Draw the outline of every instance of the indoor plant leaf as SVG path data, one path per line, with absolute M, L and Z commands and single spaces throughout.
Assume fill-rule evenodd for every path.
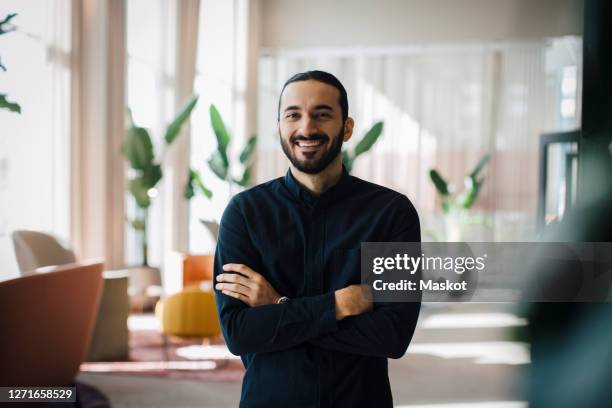
M 208 199 L 212 198 L 213 193 L 203 183 L 199 174 L 196 170 L 189 169 L 188 176 L 188 181 L 185 187 L 184 197 L 189 200 L 195 196 L 195 190 L 196 186 Z
M 471 182 L 465 182 L 470 186 L 464 192 L 461 196 L 458 201 L 460 206 L 466 209 L 471 207 L 475 201 L 479 193 L 481 184 L 483 180 L 476 180 L 476 178 L 472 176 L 468 176 Z
M 229 144 L 230 140 L 230 136 L 220 115 L 217 109 L 214 104 L 211 104 L 209 110 L 211 123 L 216 137 L 218 146 L 217 149 L 219 153 L 219 159 L 223 160 L 224 167 L 228 167 L 229 164 L 227 154 L 227 148 Z
M 490 154 L 485 154 L 479 161 L 470 174 L 469 177 L 476 177 L 479 173 L 484 167 L 486 165 L 490 158 Z
M 9 21 L 18 15 L 17 13 L 12 13 L 7 15 L 4 19 L 4 20 L 0 21 L 0 35 L 5 34 L 9 32 L 17 30 L 16 29 L 16 27 L 12 24 Z
M 183 125 L 189 118 L 191 114 L 197 103 L 199 96 L 195 95 L 179 110 L 179 112 L 172 122 L 168 126 L 165 134 L 164 139 L 167 145 L 170 145 L 176 138 L 179 135 Z
M 145 228 L 145 223 L 144 219 L 142 219 L 138 218 L 140 219 L 135 219 L 130 222 L 131 226 L 136 230 L 139 231 L 143 231 Z
M 12 112 L 21 113 L 21 109 L 20 105 L 14 102 L 7 100 L 6 95 L 7 94 L 0 94 L 0 109 L 7 109 Z
M 382 133 L 384 125 L 383 121 L 379 121 L 372 126 L 366 133 L 363 138 L 359 141 L 355 147 L 354 152 L 354 158 L 368 151 L 376 142 Z
M 439 173 L 436 169 L 431 169 L 429 173 L 432 181 L 437 190 L 440 194 L 444 196 L 448 196 L 450 192 L 449 193 L 449 188 L 448 184 L 444 179 Z
M 239 180 L 234 180 L 234 182 L 242 187 L 249 187 L 251 184 L 252 180 L 252 166 L 248 166 L 244 171 L 241 179 Z
M 244 164 L 248 162 L 249 159 L 255 150 L 257 141 L 256 135 L 252 135 L 248 140 L 239 157 L 240 163 Z
M 143 181 L 148 189 L 154 188 L 161 179 L 163 175 L 161 165 L 155 164 L 145 169 L 142 174 Z
M 148 195 L 148 191 L 149 189 L 145 181 L 142 177 L 137 177 L 130 180 L 129 183 L 128 189 L 135 199 L 137 204 L 140 208 L 147 209 L 150 205 L 150 199 Z
M 208 161 L 208 165 L 215 175 L 221 179 L 226 180 L 228 173 L 228 166 L 227 161 L 224 161 L 221 153 L 217 150 L 212 153 Z
M 144 170 L 152 165 L 154 157 L 153 146 L 148 131 L 144 128 L 133 125 L 128 128 L 127 134 L 122 147 L 122 151 L 127 158 L 132 168 L 138 170 Z
M 185 199 L 189 200 L 195 196 L 194 181 L 192 175 L 192 171 L 193 170 L 189 169 L 188 174 L 188 179 L 184 189 L 183 195 Z

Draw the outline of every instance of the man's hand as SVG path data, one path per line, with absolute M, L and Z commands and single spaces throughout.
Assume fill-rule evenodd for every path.
M 349 316 L 358 315 L 366 312 L 372 310 L 373 306 L 372 301 L 372 296 L 369 287 L 365 285 L 352 285 L 335 291 L 336 315 L 336 319 L 339 320 Z
M 256 272 L 244 264 L 230 264 L 223 265 L 223 270 L 227 272 L 238 272 L 236 273 L 224 273 L 217 275 L 215 288 L 224 294 L 240 300 L 252 307 L 261 305 L 274 304 L 280 297 L 276 291 L 265 279 L 262 275 Z

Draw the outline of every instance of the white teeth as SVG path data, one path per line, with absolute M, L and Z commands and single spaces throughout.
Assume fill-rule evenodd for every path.
M 297 145 L 301 147 L 307 147 L 318 146 L 323 144 L 323 141 L 321 140 L 310 141 L 300 140 L 301 141 L 297 141 Z

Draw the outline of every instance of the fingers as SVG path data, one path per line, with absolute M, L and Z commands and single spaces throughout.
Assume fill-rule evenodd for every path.
M 238 264 L 230 263 L 228 264 L 223 265 L 223 270 L 226 271 L 232 271 L 237 272 L 247 277 L 253 279 L 256 275 L 260 275 L 247 266 L 243 264 Z
M 215 281 L 219 282 L 223 282 L 236 283 L 247 287 L 254 288 L 254 283 L 250 279 L 242 275 L 233 273 L 218 274 Z
M 234 283 L 217 283 L 215 286 L 216 289 L 222 291 L 222 292 L 226 290 L 229 291 L 241 294 L 247 297 L 250 297 L 252 290 L 248 287 L 240 284 Z

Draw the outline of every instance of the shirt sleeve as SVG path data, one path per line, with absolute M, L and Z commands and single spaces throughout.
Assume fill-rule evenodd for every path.
M 260 352 L 267 352 L 287 349 L 338 329 L 335 313 L 335 300 L 333 292 L 314 296 L 292 299 L 280 304 L 251 307 L 239 300 L 226 295 L 215 289 L 215 297 L 219 319 L 223 335 L 230 352 L 237 355 Z M 223 272 L 222 265 L 229 263 L 239 263 L 244 264 L 263 274 L 260 256 L 251 243 L 250 236 L 236 196 L 231 200 L 222 217 L 214 263 L 214 277 Z
M 346 318 L 338 323 L 339 329 L 332 333 L 314 339 L 310 342 L 316 346 L 326 349 L 361 355 L 394 358 L 399 358 L 404 355 L 413 336 L 421 306 L 421 295 L 419 291 L 418 301 L 374 303 L 374 311 Z M 418 214 L 406 196 L 402 196 L 399 202 L 398 211 L 389 215 L 396 219 L 395 228 L 389 232 L 388 242 L 421 242 L 420 225 Z

